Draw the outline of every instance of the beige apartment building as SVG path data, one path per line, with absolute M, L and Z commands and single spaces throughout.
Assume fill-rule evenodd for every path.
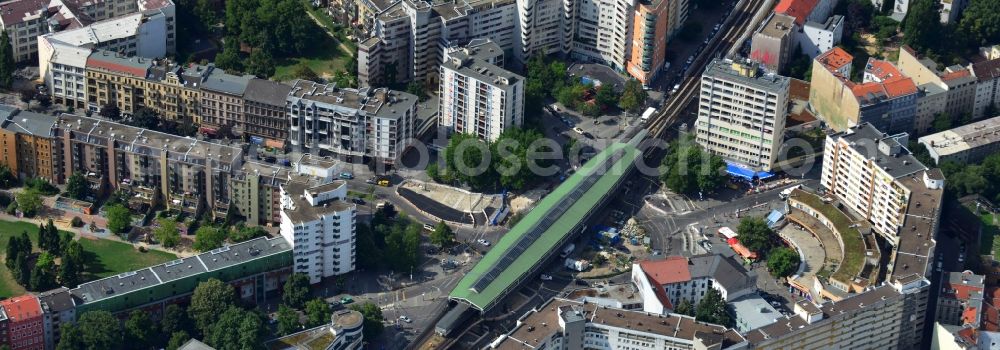
M 143 106 L 152 110 L 162 118 L 169 120 L 192 120 L 198 113 L 199 94 L 198 84 L 207 79 L 210 74 L 219 74 L 212 65 L 183 67 L 164 60 L 157 60 L 138 57 L 127 57 L 111 52 L 100 50 L 90 55 L 87 61 L 86 72 L 88 107 L 95 111 L 108 104 L 115 104 L 123 114 L 130 115 Z
M 238 134 L 242 132 L 245 121 L 244 116 L 244 100 L 243 96 L 252 77 L 253 76 L 237 76 L 226 74 L 218 74 L 203 81 L 200 87 L 200 101 L 201 114 L 195 117 L 195 122 L 201 125 L 201 130 L 206 132 L 213 133 L 223 126 L 228 126 Z
M 957 118 L 962 115 L 973 113 L 976 99 L 977 87 L 977 80 L 970 68 L 957 65 L 948 67 L 943 70 L 938 70 L 938 63 L 928 58 L 918 56 L 914 49 L 904 45 L 900 50 L 897 66 L 903 74 L 911 78 L 919 87 L 929 83 L 945 91 L 944 105 L 941 112 L 948 113 L 952 118 Z

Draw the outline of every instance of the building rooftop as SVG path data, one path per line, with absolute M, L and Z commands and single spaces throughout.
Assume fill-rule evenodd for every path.
M 774 323 L 784 316 L 779 312 L 757 293 L 753 294 L 747 295 L 727 303 L 735 316 L 734 320 L 738 331 L 744 333 Z
M 237 96 L 243 96 L 253 76 L 250 75 L 238 76 L 226 73 L 220 69 L 214 69 L 212 73 L 201 83 L 201 89 L 204 90 L 222 93 Z
M 800 26 L 804 24 L 819 2 L 819 0 L 781 0 L 775 8 L 773 12 L 787 15 L 795 18 L 795 22 Z
M 49 40 L 49 44 L 54 48 L 51 51 L 52 54 L 49 60 L 51 64 L 61 64 L 76 67 L 85 67 L 88 59 L 93 51 L 91 48 L 75 46 L 56 40 Z
M 900 77 L 904 76 L 895 65 L 888 61 L 873 58 L 869 58 L 866 64 L 865 71 L 866 75 L 870 75 L 876 79 L 875 81 L 878 82 L 884 81 L 896 77 Z
M 75 305 L 69 288 L 62 287 L 37 294 L 40 301 L 48 312 L 57 313 L 74 309 Z
M 326 192 L 347 184 L 342 181 L 335 181 L 328 183 L 317 185 L 312 182 L 315 178 L 306 178 L 303 176 L 296 176 L 282 186 L 283 190 L 291 197 L 294 207 L 290 209 L 283 208 L 281 212 L 294 222 L 306 222 L 315 220 L 321 217 L 348 210 L 352 210 L 356 209 L 356 205 L 342 200 L 336 199 L 323 202 L 315 206 L 311 205 L 307 199 L 302 196 L 307 192 Z
M 853 56 L 839 46 L 818 55 L 815 60 L 824 66 L 828 71 L 835 72 L 841 69 L 845 66 L 851 65 L 853 61 Z
M 0 3 L 0 17 L 4 26 L 10 27 L 22 22 L 28 17 L 35 16 L 43 12 L 48 11 L 49 1 L 45 0 L 13 0 Z
M 648 260 L 639 262 L 640 267 L 652 281 L 660 285 L 665 285 L 674 283 L 690 281 L 692 278 L 688 265 L 688 258 L 681 256 L 669 256 L 662 260 Z
M 77 304 L 91 303 L 105 299 L 131 293 L 164 283 L 225 268 L 275 254 L 291 251 L 291 246 L 281 237 L 272 238 L 261 237 L 240 243 L 229 245 L 191 257 L 183 258 L 135 271 L 128 272 L 81 284 L 70 291 Z
M 31 294 L 26 294 L 24 295 L 18 296 L 2 300 L 0 300 L 0 308 L 2 308 L 7 319 L 13 322 L 17 322 L 37 317 L 42 317 L 43 315 L 40 303 L 38 298 Z
M 373 116 L 383 118 L 398 118 L 402 117 L 415 106 L 418 100 L 416 96 L 403 92 L 380 88 L 375 89 L 367 88 L 359 89 L 339 88 L 334 84 L 321 84 L 306 80 L 295 80 L 287 97 L 289 102 L 307 104 L 315 102 L 340 107 L 335 109 L 336 113 L 343 115 L 355 115 L 361 113 L 367 116 Z
M 936 223 L 940 216 L 943 195 L 944 189 L 929 189 L 923 176 L 933 179 L 938 178 L 943 179 L 939 169 L 930 169 L 906 176 L 901 178 L 897 177 L 898 181 L 910 191 L 910 199 L 906 208 L 904 222 L 898 233 L 899 236 L 890 281 L 903 279 L 910 275 L 916 275 L 922 278 L 930 275 L 930 265 L 933 259 L 931 255 L 936 244 L 935 237 L 937 233 L 935 229 L 940 226 Z
M 508 86 L 524 79 L 520 76 L 495 65 L 491 64 L 476 56 L 483 56 L 487 55 L 485 49 L 467 51 L 463 50 L 457 50 L 449 53 L 449 59 L 441 64 L 443 67 L 453 70 L 461 74 L 494 86 Z
M 690 272 L 691 278 L 711 278 L 728 290 L 741 290 L 749 288 L 755 288 L 757 276 L 756 272 L 748 271 L 741 265 L 737 263 L 732 259 L 727 258 L 719 254 L 704 254 L 702 255 L 696 255 L 689 258 L 688 267 Z
M 85 46 L 108 42 L 114 40 L 137 36 L 139 27 L 145 20 L 142 13 L 138 12 L 106 20 L 95 22 L 89 25 L 74 29 L 59 32 L 46 35 L 51 40 L 57 40 L 73 46 Z
M 1000 58 L 996 58 L 994 59 L 990 59 L 972 64 L 972 71 L 976 78 L 980 81 L 990 80 L 1000 78 Z
M 703 76 L 734 82 L 741 85 L 779 94 L 787 93 L 790 83 L 789 78 L 770 73 L 763 72 L 755 63 L 745 64 L 735 62 L 728 60 L 724 60 L 714 59 L 707 67 Z
M 773 38 L 778 38 L 791 35 L 794 26 L 797 20 L 795 17 L 779 13 L 775 13 L 769 17 L 762 27 L 759 33 L 762 35 Z
M 182 345 L 178 350 L 216 350 L 216 349 L 196 339 L 190 339 Z
M 97 50 L 89 56 L 86 65 L 88 69 L 100 69 L 117 73 L 122 73 L 141 78 L 145 78 L 148 72 L 153 66 L 154 62 L 152 59 L 135 56 L 127 56 L 117 53 L 104 50 Z
M 292 88 L 291 86 L 278 82 L 262 79 L 255 78 L 250 80 L 245 89 L 244 97 L 246 100 L 268 105 L 284 107 L 288 95 Z
M 935 154 L 942 157 L 962 152 L 993 143 L 1000 142 L 1000 116 L 998 116 L 933 134 L 920 137 L 919 142 L 927 147 Z
M 539 340 L 547 337 L 553 333 L 560 331 L 560 317 L 567 319 L 585 320 L 592 324 L 672 337 L 693 342 L 698 337 L 709 349 L 716 345 L 723 349 L 744 342 L 744 338 L 736 331 L 717 325 L 698 322 L 691 317 L 673 314 L 662 315 L 604 307 L 560 298 L 550 300 L 545 304 L 521 317 L 516 327 L 493 343 L 496 349 L 504 350 L 527 349 L 537 349 L 540 344 Z
M 59 117 L 28 111 L 23 111 L 14 109 L 11 113 L 7 113 L 5 118 L 0 123 L 1 128 L 14 132 L 35 136 L 52 137 L 52 128 L 54 127 Z
M 907 138 L 907 134 L 895 135 L 884 134 L 869 123 L 863 123 L 850 128 L 844 132 L 831 135 L 834 139 L 842 139 L 850 145 L 853 149 L 866 158 L 871 160 L 891 176 L 897 178 L 907 176 L 928 169 L 923 165 L 904 147 L 908 146 L 898 140 Z

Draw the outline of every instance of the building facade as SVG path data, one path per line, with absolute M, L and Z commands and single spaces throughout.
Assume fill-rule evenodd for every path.
M 75 302 L 73 300 L 69 289 L 65 287 L 61 287 L 56 289 L 44 292 L 38 294 L 39 301 L 41 306 L 44 317 L 44 332 L 45 346 L 46 350 L 51 350 L 55 348 L 61 338 L 61 325 L 75 322 L 76 316 Z
M 762 64 L 769 70 L 773 72 L 781 72 L 788 63 L 793 49 L 796 18 L 791 16 L 779 13 L 772 13 L 770 17 L 765 21 L 760 30 L 753 35 L 751 45 L 750 58 Z
M 994 117 L 933 134 L 920 137 L 917 142 L 925 146 L 930 156 L 938 165 L 948 162 L 955 162 L 959 164 L 974 164 L 997 152 L 1000 147 L 1000 117 Z
M 756 292 L 756 274 L 748 271 L 730 259 L 717 254 L 713 255 L 698 255 L 688 258 L 680 256 L 672 256 L 662 260 L 647 260 L 632 265 L 632 281 L 638 289 L 643 301 L 643 311 L 658 314 L 673 312 L 684 300 L 696 306 L 710 289 L 718 291 L 726 303 Z
M 627 72 L 645 86 L 657 78 L 662 71 L 666 61 L 667 43 L 670 36 L 670 17 L 669 8 L 671 4 L 678 1 L 664 0 L 649 0 L 647 1 L 638 1 L 635 6 L 635 10 L 632 15 L 631 50 L 626 68 Z
M 941 290 L 937 302 L 935 316 L 935 322 L 948 325 L 959 326 L 971 326 L 978 329 L 981 322 L 981 316 L 984 312 L 984 276 L 975 274 L 968 270 L 961 272 L 945 272 L 941 274 Z
M 0 301 L 0 344 L 6 344 L 13 350 L 45 350 L 44 318 L 39 298 L 31 294 L 27 294 L 6 299 Z
M 243 108 L 245 124 L 242 128 L 245 134 L 250 135 L 250 140 L 255 143 L 264 144 L 273 147 L 283 148 L 289 136 L 289 125 L 286 110 L 286 99 L 291 90 L 291 86 L 268 80 L 254 78 L 249 81 L 244 97 Z
M 312 284 L 321 282 L 322 278 L 341 275 L 353 271 L 355 267 L 355 226 L 356 206 L 345 201 L 347 194 L 347 182 L 337 181 L 317 185 L 302 181 L 290 181 L 281 186 L 281 217 L 280 230 L 283 237 L 291 244 L 294 251 L 294 272 L 307 274 Z
M 502 51 L 498 45 L 487 43 L 449 52 L 446 62 L 441 65 L 441 81 L 439 89 L 439 125 L 460 133 L 472 134 L 483 140 L 490 142 L 496 141 L 505 130 L 522 125 L 524 120 L 524 78 L 489 62 L 496 59 L 497 54 L 502 55 Z
M 63 175 L 59 170 L 58 162 L 61 158 L 61 153 L 56 144 L 56 138 L 52 131 L 58 118 L 53 116 L 18 110 L 4 106 L 0 110 L 0 114 L 4 117 L 0 123 L 0 139 L 3 147 L 2 162 L 10 168 L 14 175 L 21 179 L 41 178 L 54 183 L 61 183 L 64 179 Z
M 370 158 L 386 164 L 394 164 L 402 153 L 413 144 L 414 121 L 416 114 L 417 97 L 407 93 L 384 89 L 340 89 L 333 85 L 325 85 L 298 79 L 293 85 L 286 100 L 286 111 L 290 121 L 290 143 L 293 148 L 320 156 L 331 155 L 346 161 L 359 163 Z
M 210 133 L 215 133 L 225 126 L 231 132 L 241 133 L 245 127 L 244 100 L 244 95 L 252 76 L 237 76 L 226 74 L 221 74 L 204 80 L 199 87 L 199 103 L 200 111 L 195 118 L 201 118 L 196 123 L 200 124 L 203 131 Z
M 708 151 L 729 160 L 757 170 L 770 171 L 776 162 L 781 148 L 788 105 L 789 79 L 762 71 L 756 64 L 747 64 L 725 60 L 714 60 L 706 69 L 701 79 L 698 118 L 696 123 L 697 141 Z

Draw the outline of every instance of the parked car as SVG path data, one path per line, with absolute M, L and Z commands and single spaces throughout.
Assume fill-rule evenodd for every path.
M 412 323 L 412 319 L 405 315 L 401 315 L 399 318 L 399 320 L 407 323 Z
M 483 239 L 478 239 L 477 242 L 482 245 L 485 246 L 489 247 L 491 245 L 490 241 Z
M 435 227 L 431 225 L 427 224 L 424 224 L 423 227 L 424 230 L 430 231 L 434 231 L 435 229 Z
M 350 296 L 345 296 L 341 298 L 340 302 L 342 305 L 346 305 L 350 304 L 354 302 L 354 299 Z
M 349 172 L 343 172 L 340 174 L 340 178 L 349 180 L 354 178 L 353 174 Z
M 582 129 L 578 127 L 574 127 L 573 130 L 575 132 L 581 135 L 585 134 L 584 133 L 583 129 Z
M 549 281 L 553 280 L 553 277 L 550 275 L 545 274 L 541 274 L 540 277 L 541 280 L 545 281 Z
M 367 203 L 361 198 L 355 198 L 351 200 L 353 201 L 352 202 L 359 205 L 363 205 Z
M 583 286 L 590 286 L 590 283 L 585 280 L 580 279 L 576 279 L 575 282 L 575 284 Z
M 366 181 L 367 184 L 375 184 L 376 182 L 376 177 L 370 177 L 372 178 L 368 178 Z

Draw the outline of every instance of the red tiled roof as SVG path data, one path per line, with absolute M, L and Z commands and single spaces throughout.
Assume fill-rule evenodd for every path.
M 87 59 L 87 67 L 99 68 L 116 72 L 120 72 L 130 74 L 137 77 L 146 77 L 146 69 L 135 67 L 131 67 L 124 65 L 99 59 L 93 56 Z
M 643 261 L 639 263 L 640 267 L 650 280 L 654 282 L 659 286 L 673 283 L 689 281 L 691 277 L 689 270 L 687 257 L 679 256 L 670 256 L 663 260 L 651 261 Z
M 889 79 L 883 83 L 887 95 L 891 98 L 917 93 L 917 87 L 911 78 L 899 76 L 899 77 Z
M 0 15 L 5 26 L 12 26 L 16 24 L 21 23 L 26 14 L 32 13 L 48 7 L 49 2 L 45 0 L 16 0 L 14 1 L 7 1 L 0 4 Z
M 854 57 L 840 47 L 834 47 L 834 48 L 818 56 L 816 60 L 825 66 L 829 71 L 836 71 L 847 65 L 851 64 Z
M 788 15 L 796 18 L 795 22 L 800 26 L 804 25 L 808 16 L 812 13 L 819 1 L 820 0 L 782 0 L 775 8 L 774 12 Z
M 963 70 L 959 70 L 952 72 L 946 73 L 942 75 L 941 76 L 941 80 L 946 81 L 970 76 L 971 74 L 968 69 L 961 69 Z
M 872 59 L 870 58 L 867 64 L 866 69 L 867 72 L 875 76 L 880 80 L 884 81 L 894 77 L 899 77 L 904 75 L 897 69 L 897 67 L 890 62 L 882 60 Z
M 34 295 L 23 295 L 0 301 L 0 307 L 2 307 L 8 318 L 14 321 L 21 321 L 36 317 L 41 317 L 42 313 L 39 301 Z
M 962 314 L 962 318 L 963 324 L 974 324 L 977 318 L 980 311 L 974 307 L 968 307 L 963 310 Z
M 978 342 L 977 330 L 971 327 L 967 327 L 962 329 L 957 332 L 957 336 L 963 339 L 966 343 L 971 344 L 977 344 Z

